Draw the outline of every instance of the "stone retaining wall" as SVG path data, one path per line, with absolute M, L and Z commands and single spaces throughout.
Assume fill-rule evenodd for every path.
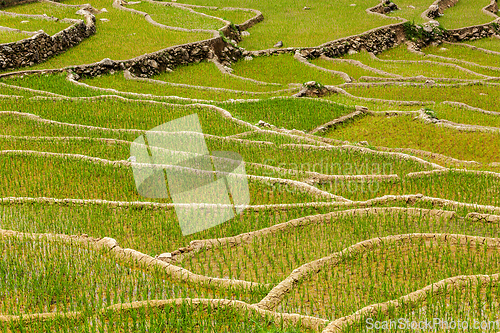
M 71 26 L 59 32 L 52 36 L 50 36 L 44 32 L 40 32 L 33 36 L 20 41 L 3 44 L 0 45 L 0 68 L 4 70 L 9 69 L 26 66 L 31 66 L 42 62 L 53 56 L 64 52 L 68 49 L 78 44 L 86 38 L 95 33 L 95 17 L 92 15 L 85 15 L 85 22 L 81 20 L 71 20 L 67 19 L 68 22 L 76 22 Z

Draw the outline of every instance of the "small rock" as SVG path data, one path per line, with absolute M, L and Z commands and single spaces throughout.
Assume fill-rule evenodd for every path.
M 109 22 L 109 19 L 105 18 L 101 18 L 100 21 L 105 22 Z
M 356 4 L 350 4 L 351 8 L 352 7 L 356 6 Z
M 107 66 L 113 65 L 113 61 L 112 60 L 108 58 L 104 58 L 100 63 L 103 65 L 109 65 Z
M 425 84 L 429 85 L 433 85 L 437 83 L 433 80 L 427 80 L 426 79 Z
M 21 21 L 21 23 L 26 24 L 24 23 L 29 23 L 29 21 Z
M 137 162 L 137 160 L 136 156 L 130 156 L 127 160 L 127 161 L 132 162 Z
M 259 123 L 258 121 L 257 126 L 264 127 L 270 127 L 270 124 L 263 121 L 264 120 L 259 120 Z
M 104 13 L 108 12 L 106 8 L 103 8 L 99 11 Z
M 251 56 L 248 56 L 244 57 L 245 62 L 246 61 L 250 61 L 253 60 L 253 57 Z
M 223 66 L 224 70 L 229 73 L 232 73 L 233 71 L 233 69 L 227 66 Z
M 281 41 L 277 42 L 274 46 L 275 48 L 279 48 L 283 46 L 283 42 Z
M 443 52 L 449 50 L 447 48 L 443 47 L 442 47 L 438 50 Z
M 310 10 L 311 8 L 306 6 L 302 9 L 305 10 Z
M 349 55 L 353 55 L 359 53 L 355 50 L 351 49 L 349 49 L 348 53 Z
M 130 5 L 139 4 L 142 2 L 140 1 L 131 1 L 127 3 Z
M 368 146 L 369 145 L 368 141 L 362 141 L 358 143 L 361 145 Z
M 156 256 L 156 260 L 157 259 L 161 260 L 168 259 L 172 258 L 172 254 L 170 253 L 163 253 L 161 254 Z
M 479 93 L 480 96 L 487 96 L 487 94 L 483 93 Z
M 230 42 L 235 45 L 237 45 L 237 42 L 233 39 L 231 39 Z
M 413 9 L 417 8 L 416 7 L 412 5 L 409 5 L 408 8 Z
M 242 31 L 241 34 L 243 36 L 250 36 L 250 33 L 247 31 Z

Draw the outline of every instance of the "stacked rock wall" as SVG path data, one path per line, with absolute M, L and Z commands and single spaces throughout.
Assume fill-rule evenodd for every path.
M 222 37 L 216 37 L 208 40 L 180 45 L 170 47 L 160 51 L 140 56 L 129 60 L 121 61 L 114 61 L 110 59 L 104 59 L 103 61 L 89 65 L 77 66 L 71 68 L 76 75 L 91 77 L 112 71 L 128 69 L 133 74 L 140 77 L 147 77 L 176 67 L 182 65 L 199 62 L 203 60 L 210 59 L 216 56 L 221 60 L 225 60 L 236 61 L 241 55 L 241 50 L 224 41 Z
M 25 66 L 31 66 L 35 64 L 40 63 L 55 55 L 59 54 L 80 43 L 82 40 L 95 33 L 95 16 L 87 16 L 85 22 L 81 20 L 71 20 L 77 22 L 69 27 L 52 36 L 42 32 L 31 37 L 19 41 L 0 45 L 0 68 L 5 70 Z

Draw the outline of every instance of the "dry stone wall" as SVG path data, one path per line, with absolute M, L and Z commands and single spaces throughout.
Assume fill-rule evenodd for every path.
M 85 18 L 85 22 L 81 20 L 67 20 L 70 22 L 76 22 L 76 23 L 54 35 L 50 36 L 43 31 L 31 37 L 15 42 L 8 43 L 0 45 L 0 68 L 4 70 L 26 66 L 31 66 L 42 62 L 53 56 L 64 52 L 68 49 L 78 44 L 86 38 L 95 33 L 95 16 L 88 14 Z

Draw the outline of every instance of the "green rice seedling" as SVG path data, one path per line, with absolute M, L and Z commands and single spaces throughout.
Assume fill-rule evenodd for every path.
M 416 85 L 410 84 L 402 86 L 380 86 L 366 87 L 356 86 L 346 87 L 345 90 L 356 96 L 386 99 L 391 100 L 406 101 L 439 102 L 452 100 L 452 101 L 464 103 L 469 105 L 487 110 L 496 111 L 500 110 L 497 103 L 495 101 L 499 94 L 498 87 L 479 83 L 472 83 L 469 85 L 454 85 L 434 87 L 432 86 Z
M 221 8 L 207 7 L 209 8 L 197 8 L 195 9 L 197 12 L 204 13 L 211 16 L 219 17 L 223 19 L 231 22 L 235 24 L 241 24 L 256 15 L 252 12 L 239 9 L 234 10 Z
M 270 282 L 276 284 L 283 280 L 295 269 L 306 263 L 328 256 L 358 242 L 374 238 L 400 234 L 434 232 L 434 233 L 469 234 L 480 235 L 490 237 L 499 237 L 495 226 L 485 223 L 462 222 L 459 218 L 447 219 L 417 214 L 412 216 L 404 211 L 390 213 L 347 215 L 334 218 L 328 218 L 323 222 L 292 228 L 253 238 L 251 242 L 234 247 L 223 246 L 202 251 L 178 264 L 197 273 L 218 277 L 228 277 L 258 282 Z M 263 247 L 268 250 L 262 252 Z M 244 268 L 238 269 L 241 264 Z
M 15 137 L 13 138 L 0 138 L 0 150 L 27 150 L 67 154 L 78 154 L 106 159 L 113 161 L 116 160 L 127 160 L 130 156 L 130 144 L 126 143 L 113 141 L 85 139 L 71 140 L 41 140 L 29 139 L 21 137 Z
M 116 239 L 123 248 L 132 248 L 152 256 L 167 252 L 172 252 L 177 249 L 188 245 L 191 240 L 217 238 L 235 236 L 242 233 L 261 229 L 299 217 L 327 212 L 330 208 L 326 207 L 320 208 L 299 207 L 281 211 L 273 209 L 257 211 L 249 209 L 232 219 L 214 227 L 191 235 L 183 236 L 174 209 L 164 209 L 116 208 L 104 205 L 71 206 L 48 205 L 41 203 L 36 204 L 16 205 L 11 206 L 5 205 L 0 206 L 1 213 L 0 225 L 3 229 L 27 232 L 69 234 L 86 234 L 95 238 L 110 237 Z
M 310 131 L 323 124 L 354 111 L 353 109 L 339 104 L 327 103 L 321 100 L 288 98 L 289 99 L 282 99 L 262 100 L 254 102 L 238 103 L 231 103 L 220 105 L 229 111 L 233 116 L 255 124 L 262 120 L 278 127 L 283 127 L 287 129 L 296 129 L 306 131 Z
M 21 4 L 9 7 L 3 9 L 3 11 L 22 14 L 39 15 L 47 14 L 47 15 L 56 17 L 60 19 L 68 18 L 75 19 L 80 19 L 84 18 L 80 15 L 76 14 L 77 9 L 73 7 L 59 6 L 49 3 L 43 2 L 38 3 L 29 3 Z
M 472 173 L 452 172 L 441 174 L 428 175 L 417 178 L 405 178 L 385 182 L 373 180 L 371 181 L 334 181 L 317 186 L 323 190 L 353 200 L 366 200 L 386 195 L 396 195 L 415 194 L 420 193 L 427 196 L 435 197 L 473 204 L 493 205 L 497 207 L 500 203 L 499 198 L 500 183 L 499 178 L 494 175 L 477 175 Z
M 484 68 L 463 62 L 459 61 L 460 59 L 452 59 L 452 54 L 447 52 L 449 44 L 442 44 L 436 47 L 430 46 L 425 48 L 421 51 L 425 53 L 430 49 L 437 49 L 435 54 L 446 58 L 439 58 L 439 59 L 428 57 L 425 54 L 421 55 L 408 51 L 406 45 L 401 45 L 378 54 L 377 57 L 384 60 L 423 60 L 442 63 L 455 64 L 479 74 L 495 77 L 500 76 L 500 71 L 492 69 Z M 475 58 L 462 58 L 462 60 L 466 60 L 466 61 L 479 64 L 480 65 L 485 63 L 481 61 L 481 55 L 479 55 L 479 59 L 477 62 Z M 498 67 L 493 62 L 487 65 L 488 66 Z M 422 67 L 426 67 L 424 63 Z
M 88 246 L 64 243 L 59 241 L 48 241 L 44 239 L 19 239 L 2 237 L 1 242 L 4 250 L 0 266 L 5 274 L 1 282 L 2 303 L 0 307 L 1 314 L 20 315 L 54 312 L 61 313 L 72 311 L 80 311 L 88 315 L 94 314 L 103 308 L 116 304 L 158 299 L 181 298 L 196 298 L 231 297 L 231 290 L 205 288 L 168 281 L 168 276 L 160 269 L 154 268 L 146 273 L 131 262 L 121 262 L 106 251 L 98 251 Z M 251 301 L 253 296 L 240 293 L 241 298 Z
M 465 124 L 484 126 L 495 127 L 500 127 L 500 116 L 493 114 L 487 114 L 462 108 L 457 106 L 440 103 L 436 105 L 435 104 L 434 109 L 436 114 L 439 119 L 445 119 L 456 123 Z
M 105 91 L 98 91 L 80 86 L 78 86 L 66 80 L 67 73 L 58 73 L 56 74 L 41 74 L 13 76 L 0 79 L 0 81 L 11 86 L 28 88 L 71 97 L 86 97 L 112 94 Z
M 494 37 L 487 37 L 489 38 L 484 38 L 472 41 L 467 41 L 466 43 L 474 46 L 487 49 L 493 51 L 500 52 L 500 39 L 498 39 Z
M 350 6 L 352 2 L 345 0 L 336 1 L 332 3 L 327 1 L 298 3 L 288 0 L 277 3 L 269 3 L 265 1 L 251 1 L 221 0 L 209 2 L 205 0 L 196 0 L 192 1 L 181 1 L 190 4 L 224 7 L 250 8 L 260 10 L 266 19 L 248 30 L 252 34 L 243 40 L 240 46 L 254 50 L 271 48 L 279 40 L 283 40 L 285 47 L 291 46 L 300 47 L 316 46 L 336 39 L 360 33 L 376 27 L 393 23 L 393 20 L 367 14 L 365 10 L 378 4 L 376 1 L 366 0 L 358 2 L 356 6 Z M 311 8 L 311 10 L 303 10 L 304 6 Z
M 395 11 L 385 14 L 391 17 L 399 17 L 407 19 L 407 20 L 416 24 L 421 24 L 427 22 L 422 18 L 421 13 L 422 13 L 429 8 L 429 6 L 433 4 L 433 0 L 420 1 L 404 0 L 400 0 L 396 3 L 400 9 Z
M 251 162 L 304 172 L 307 171 L 330 175 L 387 175 L 392 174 L 405 175 L 410 172 L 430 170 L 429 166 L 411 160 L 407 160 L 391 156 L 377 155 L 353 150 L 341 149 L 313 149 L 307 145 L 295 147 L 285 146 L 278 147 L 271 145 L 262 146 L 248 145 L 238 145 L 228 142 L 221 142 L 217 139 L 207 139 L 209 150 L 235 151 L 241 155 L 245 162 Z
M 388 77 L 378 73 L 364 69 L 348 63 L 342 62 L 334 62 L 324 59 L 319 58 L 309 61 L 318 66 L 332 70 L 340 71 L 347 73 L 352 77 L 357 80 L 362 76 L 379 77 Z
M 189 11 L 180 8 L 147 2 L 140 2 L 142 3 L 125 6 L 126 7 L 143 12 L 149 13 L 152 19 L 161 24 L 188 29 L 201 29 L 216 30 L 223 27 L 224 23 L 218 20 L 204 16 L 198 15 Z
M 30 37 L 29 35 L 21 33 L 14 31 L 0 31 L 0 42 L 1 44 L 14 42 Z
M 60 55 L 54 57 L 43 63 L 32 67 L 34 69 L 59 68 L 74 65 L 86 64 L 100 61 L 105 58 L 110 58 L 114 60 L 121 60 L 128 59 L 175 45 L 207 39 L 213 37 L 210 33 L 176 31 L 163 29 L 147 22 L 142 16 L 114 8 L 109 1 L 101 0 L 91 0 L 89 4 L 98 9 L 105 8 L 109 11 L 97 15 L 96 34 Z M 44 7 L 40 9 L 39 14 L 53 15 Z M 120 47 L 109 48 L 109 45 L 114 45 L 118 40 Z M 82 4 L 73 0 L 64 3 L 71 4 Z M 110 21 L 101 21 L 100 18 L 106 18 Z M 121 22 L 127 22 L 126 26 Z M 29 4 L 33 6 L 38 4 Z
M 367 52 L 362 52 L 357 54 L 344 56 L 343 59 L 351 59 L 360 61 L 364 64 L 374 68 L 382 70 L 391 73 L 401 75 L 405 77 L 414 77 L 420 75 L 436 78 L 448 78 L 471 79 L 478 79 L 481 77 L 455 68 L 439 65 L 438 63 L 434 64 L 422 63 L 423 64 L 415 63 L 391 63 L 373 60 Z
M 59 32 L 72 25 L 71 23 L 41 19 L 21 17 L 14 17 L 6 15 L 0 15 L 0 25 L 11 28 L 18 29 L 24 31 L 37 31 L 42 30 L 49 35 L 53 35 Z M 20 23 L 24 21 L 29 21 L 25 23 Z M 27 36 L 21 39 L 27 38 Z
M 472 49 L 468 47 L 459 45 L 444 44 L 439 46 L 429 46 L 423 49 L 422 52 L 435 55 L 453 58 L 466 61 L 472 61 L 480 65 L 486 66 L 499 67 L 498 65 L 500 62 L 500 55 L 487 53 L 477 50 Z
M 467 282 L 462 288 L 449 290 L 436 295 L 429 294 L 422 302 L 415 303 L 411 302 L 403 303 L 402 307 L 394 309 L 391 314 L 380 312 L 376 315 L 366 316 L 355 324 L 345 328 L 344 332 L 366 332 L 375 327 L 386 327 L 386 331 L 392 332 L 397 331 L 410 331 L 418 327 L 422 327 L 426 325 L 439 332 L 460 331 L 466 330 L 472 332 L 495 332 L 498 328 L 498 299 L 500 295 L 500 290 L 497 282 L 481 283 L 478 293 L 477 286 Z
M 207 100 L 207 102 L 214 101 L 224 101 L 232 99 L 248 99 L 263 98 L 271 96 L 289 96 L 291 92 L 274 93 L 270 92 L 268 96 L 264 94 L 255 95 L 250 93 L 217 91 L 209 90 L 204 90 L 193 87 L 186 87 L 172 86 L 144 81 L 126 80 L 121 71 L 112 75 L 103 75 L 105 76 L 89 79 L 83 79 L 80 81 L 94 87 L 105 88 L 110 88 L 118 90 L 122 92 L 130 92 L 144 94 L 150 94 L 158 96 L 176 96 L 186 98 Z M 219 73 L 220 80 L 218 80 L 219 84 L 225 85 L 226 79 Z M 259 88 L 252 88 L 250 91 L 254 89 L 258 90 Z M 251 88 L 247 86 L 246 89 Z M 176 101 L 174 103 L 180 103 Z
M 285 324 L 283 320 L 275 322 L 269 315 L 262 316 L 251 311 L 237 308 L 207 304 L 200 306 L 189 300 L 185 300 L 179 303 L 167 304 L 159 308 L 150 306 L 127 310 L 121 310 L 86 318 L 81 322 L 73 324 L 55 322 L 47 326 L 53 329 L 59 328 L 58 332 L 98 332 L 102 331 L 125 332 L 173 332 L 177 333 L 184 332 L 216 332 L 227 333 L 238 332 L 261 333 L 285 333 L 314 332 L 297 324 Z M 44 326 L 39 324 L 26 325 L 26 328 L 35 329 Z
M 285 85 L 292 83 L 297 83 L 301 84 L 310 81 L 315 81 L 325 85 L 333 85 L 345 82 L 340 76 L 313 68 L 307 66 L 294 59 L 293 55 L 287 54 L 283 54 L 278 56 L 257 57 L 250 61 L 237 61 L 232 67 L 234 70 L 233 74 L 266 82 L 278 83 Z
M 402 243 L 386 244 L 381 247 L 353 257 L 347 257 L 337 265 L 323 268 L 318 274 L 314 274 L 286 296 L 280 307 L 280 311 L 287 312 L 294 312 L 299 309 L 299 313 L 333 319 L 348 315 L 368 305 L 389 301 L 408 294 L 440 280 L 459 275 L 492 274 L 497 272 L 500 262 L 498 249 L 490 249 L 475 245 L 453 246 L 439 240 L 425 241 L 416 239 L 408 243 Z M 328 295 L 333 295 L 333 303 L 328 300 Z M 486 260 L 490 265 L 482 265 Z
M 469 132 L 462 132 L 452 129 L 437 126 L 433 124 L 425 124 L 420 121 L 409 116 L 399 116 L 397 117 L 366 117 L 327 133 L 327 137 L 348 141 L 365 140 L 376 146 L 413 148 L 436 152 L 462 160 L 471 161 L 471 160 L 487 164 L 491 162 L 498 162 L 499 135 L 495 133 Z M 492 145 L 483 145 L 489 141 Z
M 494 18 L 482 12 L 482 9 L 491 3 L 487 0 L 476 1 L 472 0 L 464 0 L 445 10 L 444 15 L 436 19 L 447 29 L 453 29 L 492 22 Z
M 223 136 L 232 135 L 247 131 L 248 127 L 243 126 L 223 117 L 218 113 L 203 106 L 186 106 L 166 105 L 144 101 L 126 101 L 113 97 L 104 99 L 92 100 L 62 100 L 4 99 L 0 101 L 0 108 L 4 110 L 14 110 L 34 114 L 42 118 L 72 124 L 77 124 L 116 129 L 129 129 L 148 130 L 169 121 L 196 113 L 198 115 L 203 133 Z M 128 138 L 133 141 L 139 134 L 134 133 Z M 97 129 L 102 133 L 104 129 Z
M 4 173 L 2 189 L 0 193 L 0 197 L 41 197 L 85 199 L 99 199 L 115 201 L 134 201 L 173 202 L 169 199 L 153 199 L 141 197 L 136 188 L 132 168 L 107 165 L 89 161 L 51 156 L 42 157 L 32 154 L 12 156 L 6 155 L 0 156 L 0 164 Z M 307 193 L 293 185 L 285 184 L 270 184 L 261 180 L 256 180 L 249 178 L 248 182 L 250 193 L 250 205 L 273 204 L 283 204 L 303 202 L 330 201 L 330 198 Z M 29 179 L 22 175 L 30 175 Z
M 422 105 L 397 105 L 385 103 L 386 102 L 360 100 L 343 94 L 331 94 L 322 98 L 330 101 L 340 104 L 353 107 L 357 105 L 361 105 L 366 107 L 370 110 L 375 111 L 388 111 L 396 109 L 402 111 L 416 111 L 422 108 Z
M 172 72 L 167 72 L 159 74 L 151 78 L 163 81 L 199 86 L 223 88 L 234 90 L 257 92 L 261 92 L 285 89 L 288 87 L 284 86 L 280 86 L 260 85 L 253 82 L 243 80 L 229 76 L 220 72 L 214 63 L 208 62 L 202 62 L 178 67 Z M 258 97 L 260 96 L 254 96 L 254 98 Z

